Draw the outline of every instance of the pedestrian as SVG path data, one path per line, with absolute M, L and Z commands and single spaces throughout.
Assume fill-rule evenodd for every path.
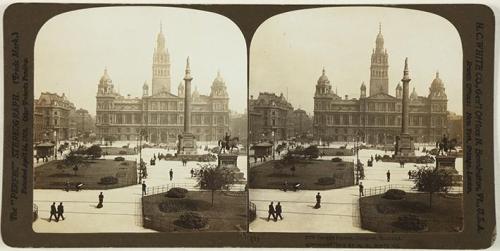
M 276 222 L 278 217 L 281 219 L 279 220 L 283 220 L 283 218 L 281 214 L 282 214 L 282 208 L 280 204 L 280 202 L 278 202 L 275 208 L 276 215 L 275 220 Z
M 37 155 L 36 158 L 37 163 L 39 163 L 39 157 Z
M 389 169 L 386 174 L 387 178 L 387 182 L 390 182 L 390 174 L 391 176 Z
M 411 179 L 411 174 L 412 174 L 410 170 L 408 172 L 408 179 Z
M 287 180 L 285 180 L 283 186 L 283 191 L 286 192 L 287 192 L 288 187 L 288 183 Z
M 359 184 L 359 195 L 360 197 L 364 196 L 364 187 L 361 181 Z
M 143 181 L 142 184 L 142 194 L 143 196 L 147 194 L 146 190 L 147 188 L 146 183 L 145 185 L 145 181 Z
M 319 209 L 321 206 L 321 196 L 319 192 L 318 192 L 316 196 L 316 203 L 314 207 L 315 209 Z
M 272 216 L 274 220 L 276 218 L 275 213 L 275 209 L 273 205 L 273 202 L 272 202 L 269 204 L 268 215 L 267 221 L 269 221 L 271 216 Z
M 194 177 L 194 170 L 192 168 L 190 172 L 191 173 L 191 177 Z
M 103 202 L 104 196 L 102 192 L 101 191 L 98 197 L 99 201 L 99 202 L 97 206 L 97 208 L 102 208 L 103 206 Z
M 171 182 L 173 178 L 173 171 L 171 168 L 169 172 L 170 180 Z
M 58 222 L 57 212 L 55 204 L 55 202 L 53 202 L 53 204 L 51 206 L 50 213 L 49 222 L 51 222 L 52 218 L 53 215 L 55 217 L 53 218 L 57 221 L 55 222 Z
M 57 220 L 59 220 L 59 218 L 62 218 L 62 220 L 66 220 L 65 219 L 63 215 L 64 211 L 64 207 L 62 202 L 60 202 L 60 203 L 57 207 Z

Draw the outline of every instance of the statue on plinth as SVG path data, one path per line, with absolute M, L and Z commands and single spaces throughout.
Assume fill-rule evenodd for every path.
M 219 152 L 220 155 L 223 151 L 225 154 L 228 150 L 231 154 L 232 153 L 234 148 L 238 149 L 237 144 L 238 146 L 239 138 L 240 137 L 235 137 L 231 138 L 231 137 L 226 131 L 224 138 L 218 141 L 218 146 L 220 147 Z
M 436 142 L 436 147 L 438 150 L 437 154 L 438 156 L 442 154 L 443 155 L 449 155 L 449 154 L 451 151 L 456 149 L 457 141 L 457 139 L 453 139 L 449 140 L 446 134 L 444 134 L 442 139 L 441 140 Z

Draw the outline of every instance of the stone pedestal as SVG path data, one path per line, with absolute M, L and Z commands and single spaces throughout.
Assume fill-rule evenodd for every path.
M 439 155 L 435 157 L 436 161 L 436 168 L 440 171 L 447 172 L 451 177 L 451 181 L 452 185 L 457 186 L 458 184 L 458 186 L 462 185 L 463 176 L 458 174 L 458 172 L 455 167 L 455 163 L 456 157 L 452 156 L 443 156 Z
M 415 150 L 413 141 L 410 135 L 408 134 L 401 134 L 400 137 L 398 145 L 398 151 L 396 156 L 401 158 L 402 157 L 414 157 L 415 155 Z
M 235 172 L 235 176 L 238 181 L 244 180 L 245 179 L 244 174 L 237 166 L 237 161 L 238 155 L 232 154 L 219 154 L 218 157 L 218 166 L 227 168 Z
M 184 133 L 179 137 L 178 150 L 178 155 L 196 155 L 197 153 L 196 141 L 195 136 L 191 133 Z

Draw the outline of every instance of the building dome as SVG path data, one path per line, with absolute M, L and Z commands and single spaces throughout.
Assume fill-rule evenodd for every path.
M 217 75 L 213 82 L 213 85 L 224 85 L 225 83 L 224 79 L 223 78 L 220 73 L 220 70 L 219 72 L 218 70 Z
M 100 79 L 100 84 L 104 84 L 103 85 L 110 83 L 108 84 L 112 83 L 112 81 L 109 76 L 107 72 L 107 67 L 106 69 L 105 67 L 104 72 L 101 78 Z
M 362 84 L 360 88 L 362 90 L 366 90 L 366 86 L 364 82 L 362 82 Z
M 436 76 L 434 80 L 432 81 L 431 88 L 432 89 L 437 90 L 435 89 L 440 89 L 444 88 L 444 86 L 443 82 L 439 77 L 439 72 L 436 72 Z
M 325 69 L 323 67 L 322 74 L 319 78 L 317 82 L 319 84 L 329 84 L 330 82 L 328 78 L 325 73 Z
M 150 89 L 149 88 L 148 83 L 147 85 L 147 81 L 145 81 L 143 85 L 143 89 L 146 90 Z

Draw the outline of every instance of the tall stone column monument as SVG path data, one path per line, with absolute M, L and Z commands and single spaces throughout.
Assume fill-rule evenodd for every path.
M 409 83 L 411 80 L 409 77 L 408 62 L 408 58 L 406 58 L 405 61 L 404 71 L 404 75 L 401 81 L 403 82 L 403 86 L 402 109 L 402 122 L 401 133 L 398 140 L 397 145 L 397 151 L 395 156 L 403 159 L 409 157 L 415 157 L 415 151 L 413 139 L 409 133 L 408 127 L 409 123 Z
M 190 67 L 189 58 L 188 56 L 186 67 L 184 79 L 185 83 L 184 114 L 184 129 L 183 133 L 179 135 L 178 146 L 178 152 L 177 150 L 178 155 L 194 155 L 197 153 L 196 148 L 196 141 L 195 137 L 191 132 L 191 109 L 192 111 L 191 103 L 192 99 L 191 92 L 191 82 L 193 78 L 190 73 Z

